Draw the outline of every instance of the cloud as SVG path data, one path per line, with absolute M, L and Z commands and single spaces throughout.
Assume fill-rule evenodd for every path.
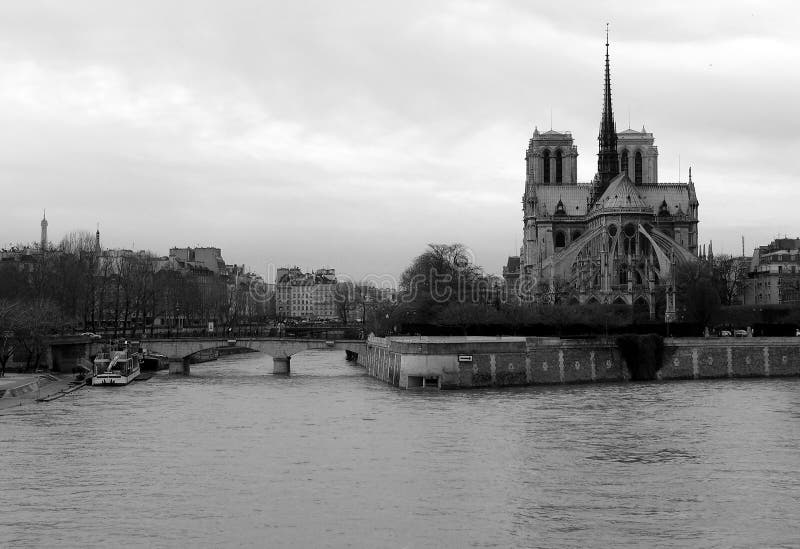
M 352 274 L 399 272 L 430 242 L 463 241 L 489 271 L 497 272 L 520 243 L 525 149 L 534 127 L 571 130 L 579 150 L 579 180 L 591 180 L 596 168 L 596 137 L 600 114 L 606 20 L 611 22 L 611 70 L 617 126 L 645 127 L 655 133 L 662 182 L 679 178 L 693 165 L 701 206 L 701 240 L 736 243 L 740 227 L 760 239 L 770 237 L 759 226 L 792 232 L 793 174 L 797 173 L 798 118 L 792 115 L 800 74 L 793 67 L 800 48 L 793 24 L 797 10 L 793 3 L 719 2 L 631 5 L 585 2 L 565 10 L 523 2 L 343 2 L 141 2 L 126 4 L 92 1 L 11 3 L 0 8 L 0 177 L 10 210 L 0 219 L 2 242 L 35 241 L 42 208 L 47 207 L 51 237 L 100 223 L 105 245 L 146 247 L 163 254 L 173 245 L 209 244 L 221 247 L 226 260 L 264 270 L 266 264 L 328 265 Z

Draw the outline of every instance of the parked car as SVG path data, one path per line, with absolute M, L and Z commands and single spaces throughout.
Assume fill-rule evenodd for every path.
M 84 332 L 79 335 L 87 337 L 94 339 L 98 339 L 102 337 L 102 336 L 92 332 Z
M 727 330 L 723 330 L 718 334 L 722 337 L 728 337 L 732 336 L 732 335 L 731 331 Z
M 747 337 L 748 335 L 748 331 L 743 329 L 738 329 L 734 330 L 734 336 L 737 337 Z

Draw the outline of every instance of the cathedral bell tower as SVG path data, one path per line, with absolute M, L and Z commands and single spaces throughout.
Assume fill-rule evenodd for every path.
M 607 27 L 606 46 L 604 99 L 603 110 L 598 139 L 599 143 L 597 185 L 594 196 L 596 200 L 601 197 L 612 179 L 619 174 L 619 162 L 617 148 L 617 136 L 612 107 L 610 77 L 608 31 Z

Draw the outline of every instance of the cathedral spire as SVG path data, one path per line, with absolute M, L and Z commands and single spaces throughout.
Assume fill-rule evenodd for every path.
M 598 187 L 596 196 L 599 198 L 608 186 L 609 182 L 619 173 L 617 146 L 617 136 L 612 107 L 610 76 L 609 45 L 608 36 L 608 25 L 607 23 L 606 36 L 605 77 L 603 109 L 598 139 L 599 143 L 598 162 Z

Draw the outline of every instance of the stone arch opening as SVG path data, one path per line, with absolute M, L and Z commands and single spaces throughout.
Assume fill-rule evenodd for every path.
M 550 184 L 550 150 L 544 150 L 542 154 L 543 174 L 543 184 Z
M 562 161 L 562 153 L 560 149 L 556 151 L 555 158 L 555 179 L 557 184 L 561 184 L 563 176 Z
M 556 249 L 563 248 L 566 246 L 566 236 L 564 231 L 560 230 L 555 232 L 555 236 L 554 245 Z
M 619 284 L 622 285 L 627 284 L 628 280 L 628 266 L 624 263 L 619 265 L 618 270 L 618 276 Z
M 635 164 L 634 168 L 635 184 L 642 184 L 643 180 L 642 175 L 642 155 L 640 151 L 637 151 L 635 155 Z

